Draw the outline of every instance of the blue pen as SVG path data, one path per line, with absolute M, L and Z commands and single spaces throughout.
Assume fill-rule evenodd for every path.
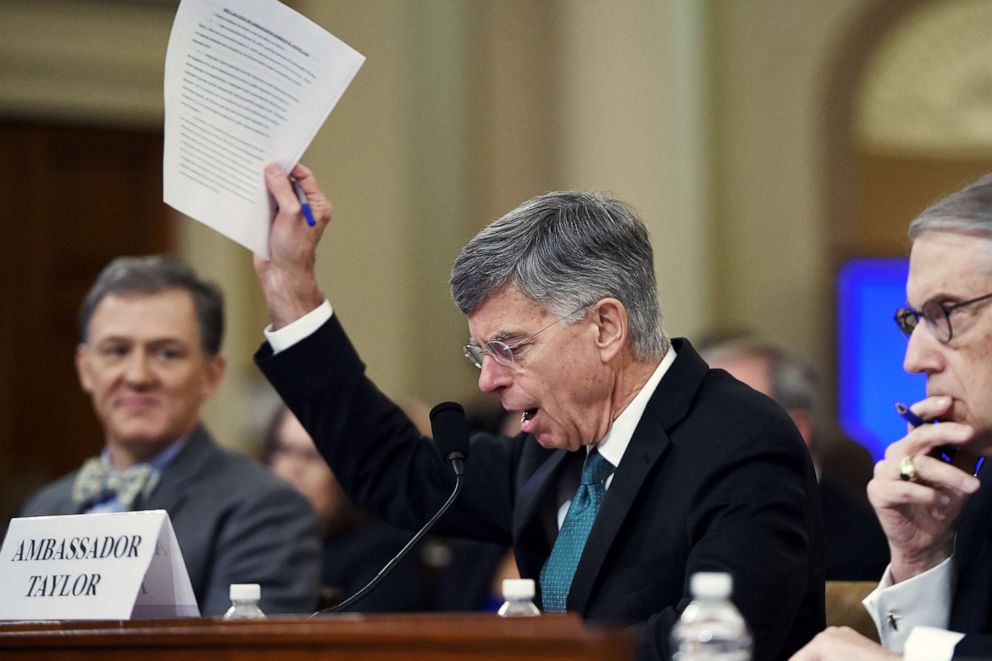
M 914 427 L 919 427 L 927 422 L 918 416 L 904 404 L 897 402 L 895 405 L 898 413 L 903 419 Z
M 898 413 L 904 420 L 914 427 L 918 427 L 928 423 L 917 415 L 904 404 L 897 402 L 895 406 Z M 931 452 L 931 456 L 937 457 L 945 462 L 950 463 L 957 452 L 959 448 L 953 446 L 945 445 L 934 448 Z M 933 420 L 934 424 L 939 421 Z
M 315 227 L 316 222 L 307 198 L 303 188 L 295 178 L 291 177 L 289 179 L 301 206 L 301 210 L 306 220 L 309 227 Z

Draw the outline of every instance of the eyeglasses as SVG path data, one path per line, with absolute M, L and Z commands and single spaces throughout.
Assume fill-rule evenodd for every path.
M 483 347 L 470 342 L 463 347 L 465 357 L 478 369 L 482 369 L 484 356 L 488 354 L 499 364 L 505 366 L 512 366 L 515 362 L 515 353 L 517 349 L 532 342 L 537 336 L 556 325 L 584 310 L 589 306 L 584 306 L 561 318 L 554 321 L 550 324 L 530 335 L 512 344 L 508 344 L 498 340 L 488 341 Z
M 901 330 L 908 338 L 917 326 L 921 317 L 925 320 L 931 332 L 942 343 L 947 343 L 952 339 L 953 333 L 950 316 L 954 310 L 992 298 L 992 293 L 953 304 L 942 303 L 931 300 L 924 303 L 920 311 L 907 307 L 899 308 L 895 314 L 895 321 Z

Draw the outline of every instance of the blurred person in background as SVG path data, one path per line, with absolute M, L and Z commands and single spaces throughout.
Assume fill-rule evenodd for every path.
M 412 537 L 410 532 L 393 527 L 364 513 L 348 501 L 330 468 L 316 450 L 311 438 L 295 416 L 281 405 L 274 416 L 265 441 L 263 460 L 275 474 L 288 482 L 307 498 L 316 513 L 321 537 L 321 608 L 334 606 L 355 593 L 373 578 Z M 350 610 L 360 612 L 395 612 L 436 610 L 438 581 L 436 562 L 446 562 L 447 556 L 436 550 L 426 540 L 406 557 L 377 588 L 357 602 Z
M 260 583 L 262 610 L 269 614 L 309 612 L 316 606 L 319 563 L 316 524 L 307 500 L 252 459 L 219 447 L 201 421 L 201 407 L 220 385 L 226 365 L 220 352 L 225 324 L 222 293 L 178 260 L 164 256 L 117 258 L 102 271 L 81 304 L 76 365 L 82 389 L 90 396 L 104 430 L 102 454 L 87 461 L 82 468 L 41 489 L 23 508 L 21 516 L 37 516 L 164 509 L 169 513 L 199 608 L 202 615 L 222 615 L 230 605 L 229 586 L 233 583 Z
M 409 540 L 414 532 L 393 527 L 353 506 L 342 491 L 332 472 L 316 449 L 310 437 L 294 415 L 281 404 L 270 422 L 262 457 L 273 472 L 297 488 L 310 502 L 316 513 L 323 542 L 321 588 L 321 609 L 334 606 L 355 593 L 371 580 Z M 501 579 L 518 577 L 515 564 L 506 547 L 465 540 L 454 540 L 428 536 L 401 561 L 381 584 L 349 609 L 356 612 L 472 611 L 496 610 L 501 603 Z M 406 400 L 401 407 L 426 436 L 431 432 L 427 406 L 413 400 Z
M 792 418 L 808 447 L 817 473 L 825 536 L 825 575 L 827 580 L 855 580 L 878 581 L 888 561 L 888 553 L 884 535 L 864 492 L 867 478 L 859 477 L 871 471 L 871 457 L 863 447 L 849 439 L 826 441 L 824 433 L 823 409 L 824 404 L 818 372 L 807 361 L 778 344 L 743 334 L 736 334 L 712 341 L 701 348 L 700 352 L 712 368 L 722 369 L 776 401 Z M 849 458 L 848 463 L 824 462 L 824 456 L 830 456 L 830 444 L 846 446 L 833 452 L 833 456 L 842 455 Z

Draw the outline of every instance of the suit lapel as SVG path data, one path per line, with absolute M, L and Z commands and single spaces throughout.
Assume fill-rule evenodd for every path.
M 73 501 L 72 494 L 74 484 L 79 472 L 72 473 L 72 479 L 68 481 L 67 490 L 61 496 L 55 506 L 54 511 L 47 512 L 46 515 L 70 515 L 83 514 L 85 511 L 85 507 Z
M 163 471 L 159 483 L 150 495 L 146 503 L 142 504 L 142 509 L 166 509 L 174 516 L 181 510 L 186 500 L 189 486 L 198 481 L 201 472 L 205 470 L 211 457 L 216 450 L 215 444 L 201 425 L 195 429 L 184 447 Z
M 708 370 L 708 366 L 686 340 L 677 339 L 673 342 L 677 355 L 675 361 L 661 380 L 650 400 L 615 473 L 580 559 L 567 601 L 567 610 L 584 613 L 611 546 L 651 471 L 670 445 L 669 432 L 688 414 L 693 400 Z
M 518 492 L 513 514 L 513 530 L 514 548 L 527 550 L 516 554 L 521 575 L 536 577 L 540 574 L 541 567 L 551 551 L 550 541 L 543 528 L 540 506 L 549 496 L 549 490 L 555 488 L 567 468 L 579 454 L 562 450 L 555 450 L 526 480 Z

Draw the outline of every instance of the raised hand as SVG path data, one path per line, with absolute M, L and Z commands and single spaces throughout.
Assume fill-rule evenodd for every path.
M 301 206 L 287 175 L 276 165 L 270 164 L 265 171 L 266 186 L 276 201 L 277 211 L 270 230 L 269 243 L 269 260 L 255 256 L 254 264 L 268 307 L 274 330 L 280 328 L 318 307 L 326 299 L 317 284 L 314 271 L 316 248 L 322 235 L 332 216 L 331 204 L 321 191 L 311 171 L 303 165 L 297 165 L 291 173 L 303 189 L 316 221 L 316 227 L 309 227 L 301 211 Z

